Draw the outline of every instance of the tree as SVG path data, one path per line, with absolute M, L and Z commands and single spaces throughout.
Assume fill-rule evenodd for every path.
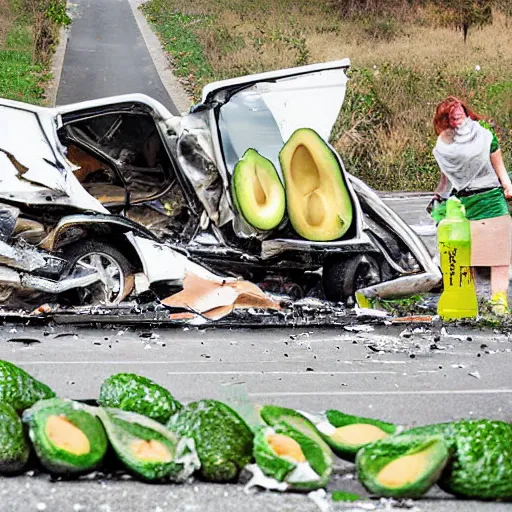
M 466 43 L 470 27 L 478 28 L 492 23 L 493 15 L 493 5 L 497 2 L 494 0 L 434 0 L 434 2 L 440 9 L 446 13 L 445 22 L 448 25 L 462 31 L 465 43 Z

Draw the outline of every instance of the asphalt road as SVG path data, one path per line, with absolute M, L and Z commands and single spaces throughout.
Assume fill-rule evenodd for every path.
M 165 329 L 153 331 L 114 330 L 30 328 L 5 326 L 0 335 L 0 358 L 14 362 L 54 388 L 59 395 L 80 399 L 97 397 L 102 380 L 115 372 L 139 372 L 168 387 L 182 402 L 202 398 L 215 398 L 229 401 L 245 395 L 254 404 L 275 403 L 314 412 L 333 407 L 354 414 L 371 416 L 406 425 L 415 425 L 461 418 L 485 417 L 508 420 L 512 418 L 512 386 L 509 369 L 512 363 L 512 342 L 508 336 L 490 331 L 462 332 L 460 339 L 421 329 L 414 333 L 403 332 L 404 327 L 383 327 L 371 332 L 352 332 L 341 329 L 259 329 L 255 330 Z M 131 481 L 100 480 L 52 483 L 42 476 L 0 479 L 0 511 L 42 510 L 157 511 L 202 511 L 319 510 L 307 496 L 252 493 L 248 498 L 241 485 L 218 486 L 196 483 L 180 486 L 152 486 Z M 431 511 L 505 510 L 506 505 L 456 501 L 437 491 L 432 491 L 428 499 L 414 503 L 420 510 Z M 330 488 L 364 492 L 353 478 L 351 466 L 338 461 L 338 473 Z M 28 345 L 16 340 L 21 338 L 39 340 Z
M 77 0 L 72 4 L 73 21 L 64 59 L 64 64 L 57 96 L 57 105 L 62 105 L 87 100 L 130 93 L 144 93 L 161 102 L 174 114 L 179 114 L 178 110 L 169 96 L 156 69 L 142 35 L 136 22 L 128 0 Z

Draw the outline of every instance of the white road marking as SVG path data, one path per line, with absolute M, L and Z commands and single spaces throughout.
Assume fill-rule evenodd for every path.
M 288 361 L 277 361 L 273 360 L 261 361 L 219 361 L 215 359 L 206 360 L 156 361 L 147 360 L 143 361 L 136 360 L 130 361 L 103 360 L 99 361 L 10 361 L 14 364 L 19 365 L 132 365 L 130 364 L 146 365 L 199 364 L 234 364 L 238 365 L 249 364 L 305 364 L 315 364 L 310 361 L 301 361 L 292 359 Z M 381 361 L 381 363 L 388 364 L 406 364 L 402 361 Z M 367 362 L 371 363 L 380 361 L 370 361 L 356 360 L 354 362 Z
M 258 397 L 300 396 L 389 396 L 418 395 L 464 395 L 487 394 L 512 394 L 512 389 L 485 389 L 481 390 L 417 390 L 395 391 L 330 391 L 308 392 L 267 392 L 249 393 L 249 396 Z
M 259 371 L 216 371 L 194 372 L 189 372 L 185 371 L 179 372 L 167 372 L 167 375 L 259 375 L 263 374 L 268 375 L 344 375 L 379 374 L 397 375 L 399 372 L 389 371 L 361 371 L 357 372 L 341 371 L 268 371 L 263 370 Z

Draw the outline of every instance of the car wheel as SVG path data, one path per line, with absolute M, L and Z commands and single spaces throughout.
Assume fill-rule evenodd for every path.
M 128 260 L 117 248 L 100 241 L 88 241 L 80 244 L 75 244 L 64 250 L 64 257 L 68 262 L 68 277 L 76 277 L 83 276 L 86 272 L 96 271 L 100 274 L 101 280 L 89 286 L 72 290 L 65 295 L 74 305 L 117 305 L 133 290 L 134 282 L 132 267 Z
M 344 301 L 354 296 L 356 291 L 362 288 L 376 284 L 381 282 L 381 269 L 377 260 L 373 257 L 365 254 L 361 254 L 353 257 L 345 258 L 330 258 L 324 263 L 323 272 L 323 282 L 324 292 L 327 299 L 334 302 Z

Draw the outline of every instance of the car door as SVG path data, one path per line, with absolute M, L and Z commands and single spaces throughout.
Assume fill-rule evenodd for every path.
M 71 167 L 62 152 L 55 135 L 55 113 L 50 109 L 4 99 L 0 99 L 0 199 L 32 205 L 60 205 L 106 213 L 105 209 L 81 187 L 79 182 L 74 178 Z

